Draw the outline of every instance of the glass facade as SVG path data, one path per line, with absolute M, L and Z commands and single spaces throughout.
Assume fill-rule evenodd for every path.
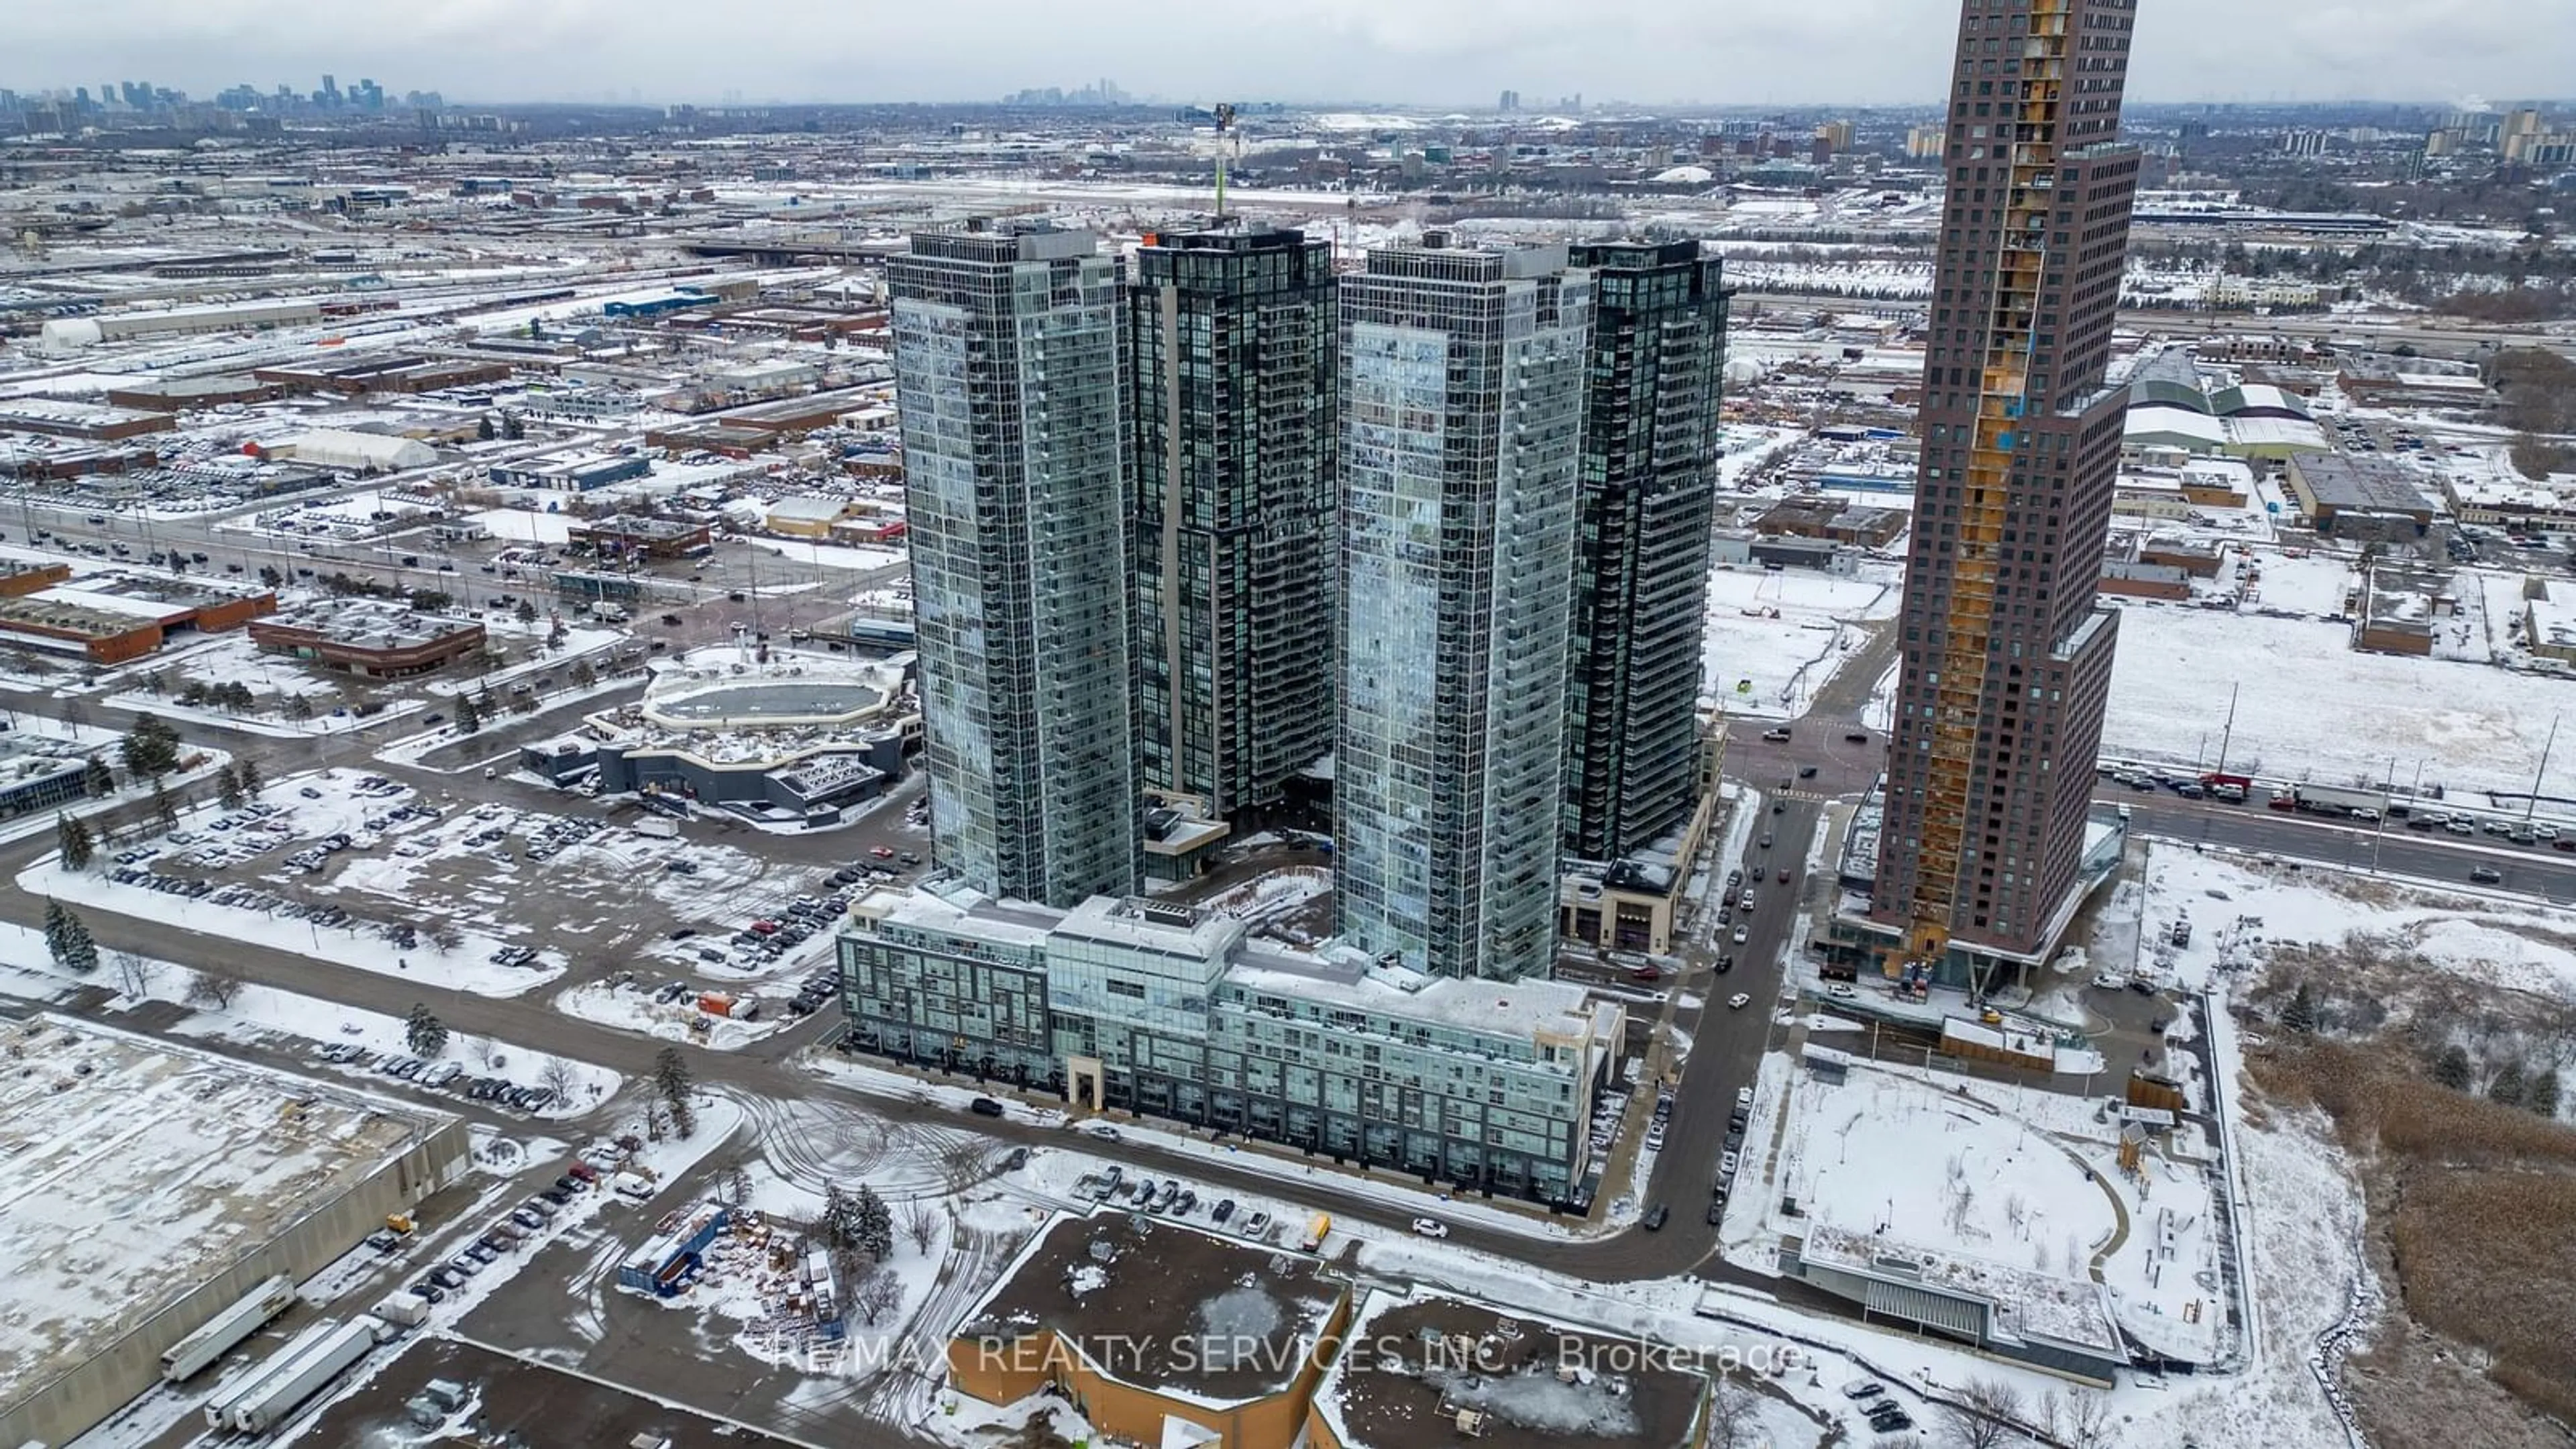
M 868 1052 L 1055 1091 L 1068 1091 L 1076 1062 L 1098 1063 L 1100 1105 L 1290 1144 L 1342 1161 L 1389 1167 L 1466 1187 L 1557 1203 L 1578 1198 L 1585 1178 L 1593 1098 L 1623 1029 L 1597 1021 L 1578 987 L 1532 982 L 1512 987 L 1526 1010 L 1516 1018 L 1498 1009 L 1490 987 L 1413 977 L 1413 991 L 1367 979 L 1357 967 L 1267 953 L 1246 943 L 1241 924 L 1221 915 L 1147 901 L 1096 899 L 1063 914 L 981 904 L 962 908 L 915 899 L 846 933 L 839 943 L 852 1042 Z
M 982 891 L 1058 904 L 1133 888 L 1138 870 L 1137 809 L 1129 702 L 1124 531 L 1119 484 L 1118 294 L 1113 264 L 1089 233 L 1035 229 L 921 234 L 888 264 L 896 377 L 905 448 L 909 537 L 936 860 Z
M 1714 510 L 1727 304 L 1719 258 L 1702 256 L 1698 242 L 1621 243 L 1574 246 L 1569 261 L 1594 275 L 1595 305 L 1586 389 L 1562 805 L 1563 849 L 1575 859 L 1607 862 L 1649 846 L 1687 821 L 1698 793 L 1701 657 Z
M 1278 800 L 1287 780 L 1332 749 L 1335 339 L 1329 248 L 1294 231 L 1226 231 L 1147 237 L 1126 295 L 1126 465 L 1140 784 L 1147 790 L 1197 798 L 1217 817 Z
M 1341 669 L 1335 769 L 1336 929 L 1356 947 L 1433 975 L 1511 978 L 1545 974 L 1551 965 L 1575 510 L 1592 297 L 1589 274 L 1567 270 L 1562 247 L 1497 253 L 1432 246 L 1378 251 L 1341 284 Z

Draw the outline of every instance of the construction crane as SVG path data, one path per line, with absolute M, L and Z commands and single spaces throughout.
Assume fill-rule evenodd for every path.
M 1213 108 L 1214 126 L 1216 134 L 1216 171 L 1215 218 L 1221 224 L 1225 217 L 1225 199 L 1227 144 L 1230 135 L 1236 134 L 1234 130 L 1238 112 L 1233 103 L 1218 103 Z
M 1929 771 L 1907 935 L 1882 959 L 1883 975 L 1902 979 L 1918 963 L 1927 981 L 1947 955 L 1968 842 L 1977 753 L 2003 560 L 2002 536 L 2009 511 L 2015 450 L 2025 426 L 2029 378 L 2037 344 L 2035 320 L 2048 245 L 2058 129 L 2067 70 L 2071 0 L 2034 0 L 2019 84 L 2019 103 L 2009 160 L 2010 181 L 1996 260 L 1986 353 L 1980 364 L 1978 402 L 1932 709 Z

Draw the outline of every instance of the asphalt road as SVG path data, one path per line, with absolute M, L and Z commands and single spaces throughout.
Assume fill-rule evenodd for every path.
M 2467 888 L 2471 870 L 2484 865 L 2500 871 L 2502 881 L 2482 889 L 2540 896 L 2562 904 L 2576 902 L 2576 854 L 2544 846 L 2517 846 L 2489 836 L 2460 837 L 2405 828 L 2403 822 L 2385 822 L 2377 828 L 2269 809 L 2256 802 L 2239 805 L 2185 799 L 2160 790 L 2151 794 L 2116 787 L 2096 790 L 2096 800 L 2130 808 L 2133 831 L 2144 835 L 2248 851 Z

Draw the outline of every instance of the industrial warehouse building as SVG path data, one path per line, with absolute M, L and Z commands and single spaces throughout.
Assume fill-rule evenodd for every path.
M 129 338 L 185 335 L 317 323 L 323 320 L 322 307 L 315 301 L 274 300 L 150 311 L 102 313 L 96 316 L 49 320 L 43 326 L 39 346 L 48 353 L 62 353 Z
M 259 447 L 259 455 L 270 460 L 290 460 L 315 467 L 364 472 L 388 472 L 427 466 L 438 461 L 435 450 L 419 440 L 400 436 L 339 429 L 316 429 Z
M 159 1380 L 159 1355 L 272 1275 L 302 1280 L 351 1251 L 368 1232 L 464 1177 L 472 1151 L 466 1124 L 451 1115 L 56 1016 L 0 1023 L 13 1070 L 0 1078 L 0 1141 L 15 1189 L 0 1199 L 0 1276 L 9 1284 L 10 1332 L 0 1338 L 0 1444 L 62 1444 L 73 1440 Z
M 31 555 L 26 559 L 0 560 L 0 641 L 52 654 L 76 656 L 95 664 L 110 664 L 141 657 L 156 650 L 175 632 L 217 632 L 240 626 L 275 609 L 275 594 L 267 589 L 155 574 L 113 572 L 74 579 L 69 567 Z

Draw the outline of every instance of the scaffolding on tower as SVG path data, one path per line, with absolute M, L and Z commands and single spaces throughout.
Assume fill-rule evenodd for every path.
M 2024 437 L 2031 366 L 2037 348 L 2035 318 L 2046 257 L 2073 0 L 2034 0 L 2023 51 L 2017 114 L 2001 129 L 2011 177 L 1995 261 L 1995 281 L 1958 537 L 1937 672 L 1928 682 L 1934 694 L 1923 824 L 1906 935 L 1882 961 L 1883 975 L 1900 980 L 1930 979 L 1948 952 L 1968 844 L 1979 738 L 1982 728 L 2015 454 Z

